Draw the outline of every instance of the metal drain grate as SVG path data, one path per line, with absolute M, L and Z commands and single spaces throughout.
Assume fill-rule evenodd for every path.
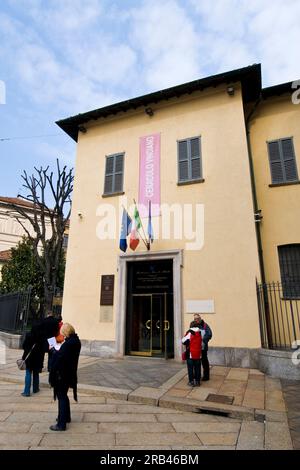
M 213 394 L 209 394 L 206 399 L 206 401 L 218 403 L 231 405 L 233 403 L 234 399 L 234 397 L 232 396 L 221 395 Z

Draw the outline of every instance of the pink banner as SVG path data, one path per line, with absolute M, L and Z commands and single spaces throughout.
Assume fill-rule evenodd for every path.
M 139 211 L 141 217 L 147 217 L 148 213 L 149 201 L 151 201 L 151 216 L 158 216 L 160 212 L 160 133 L 146 136 L 140 138 L 140 156 L 139 179 Z

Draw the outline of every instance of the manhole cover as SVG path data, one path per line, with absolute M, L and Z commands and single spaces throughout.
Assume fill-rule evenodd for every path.
M 232 396 L 221 395 L 213 394 L 209 394 L 207 398 L 206 397 L 206 401 L 225 404 L 231 405 L 233 403 L 234 397 Z

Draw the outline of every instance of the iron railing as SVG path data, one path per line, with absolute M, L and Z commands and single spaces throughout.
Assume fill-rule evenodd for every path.
M 25 291 L 0 295 L 0 330 L 6 332 L 19 334 L 23 334 L 26 328 L 30 303 L 31 289 Z
M 265 284 L 257 284 L 257 293 L 259 316 L 262 347 L 270 349 L 282 349 L 289 350 L 295 348 L 294 342 L 300 339 L 300 293 L 298 283 L 287 283 L 274 282 Z

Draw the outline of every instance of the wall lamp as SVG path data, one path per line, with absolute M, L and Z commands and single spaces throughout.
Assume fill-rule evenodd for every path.
M 79 125 L 78 128 L 79 131 L 83 133 L 86 133 L 87 131 L 87 130 L 83 125 Z
M 233 96 L 235 92 L 235 90 L 233 86 L 228 86 L 227 88 L 227 92 L 229 96 Z
M 146 109 L 145 107 L 145 113 L 150 117 L 152 117 L 154 114 L 154 112 L 152 108 L 151 107 L 147 107 Z

